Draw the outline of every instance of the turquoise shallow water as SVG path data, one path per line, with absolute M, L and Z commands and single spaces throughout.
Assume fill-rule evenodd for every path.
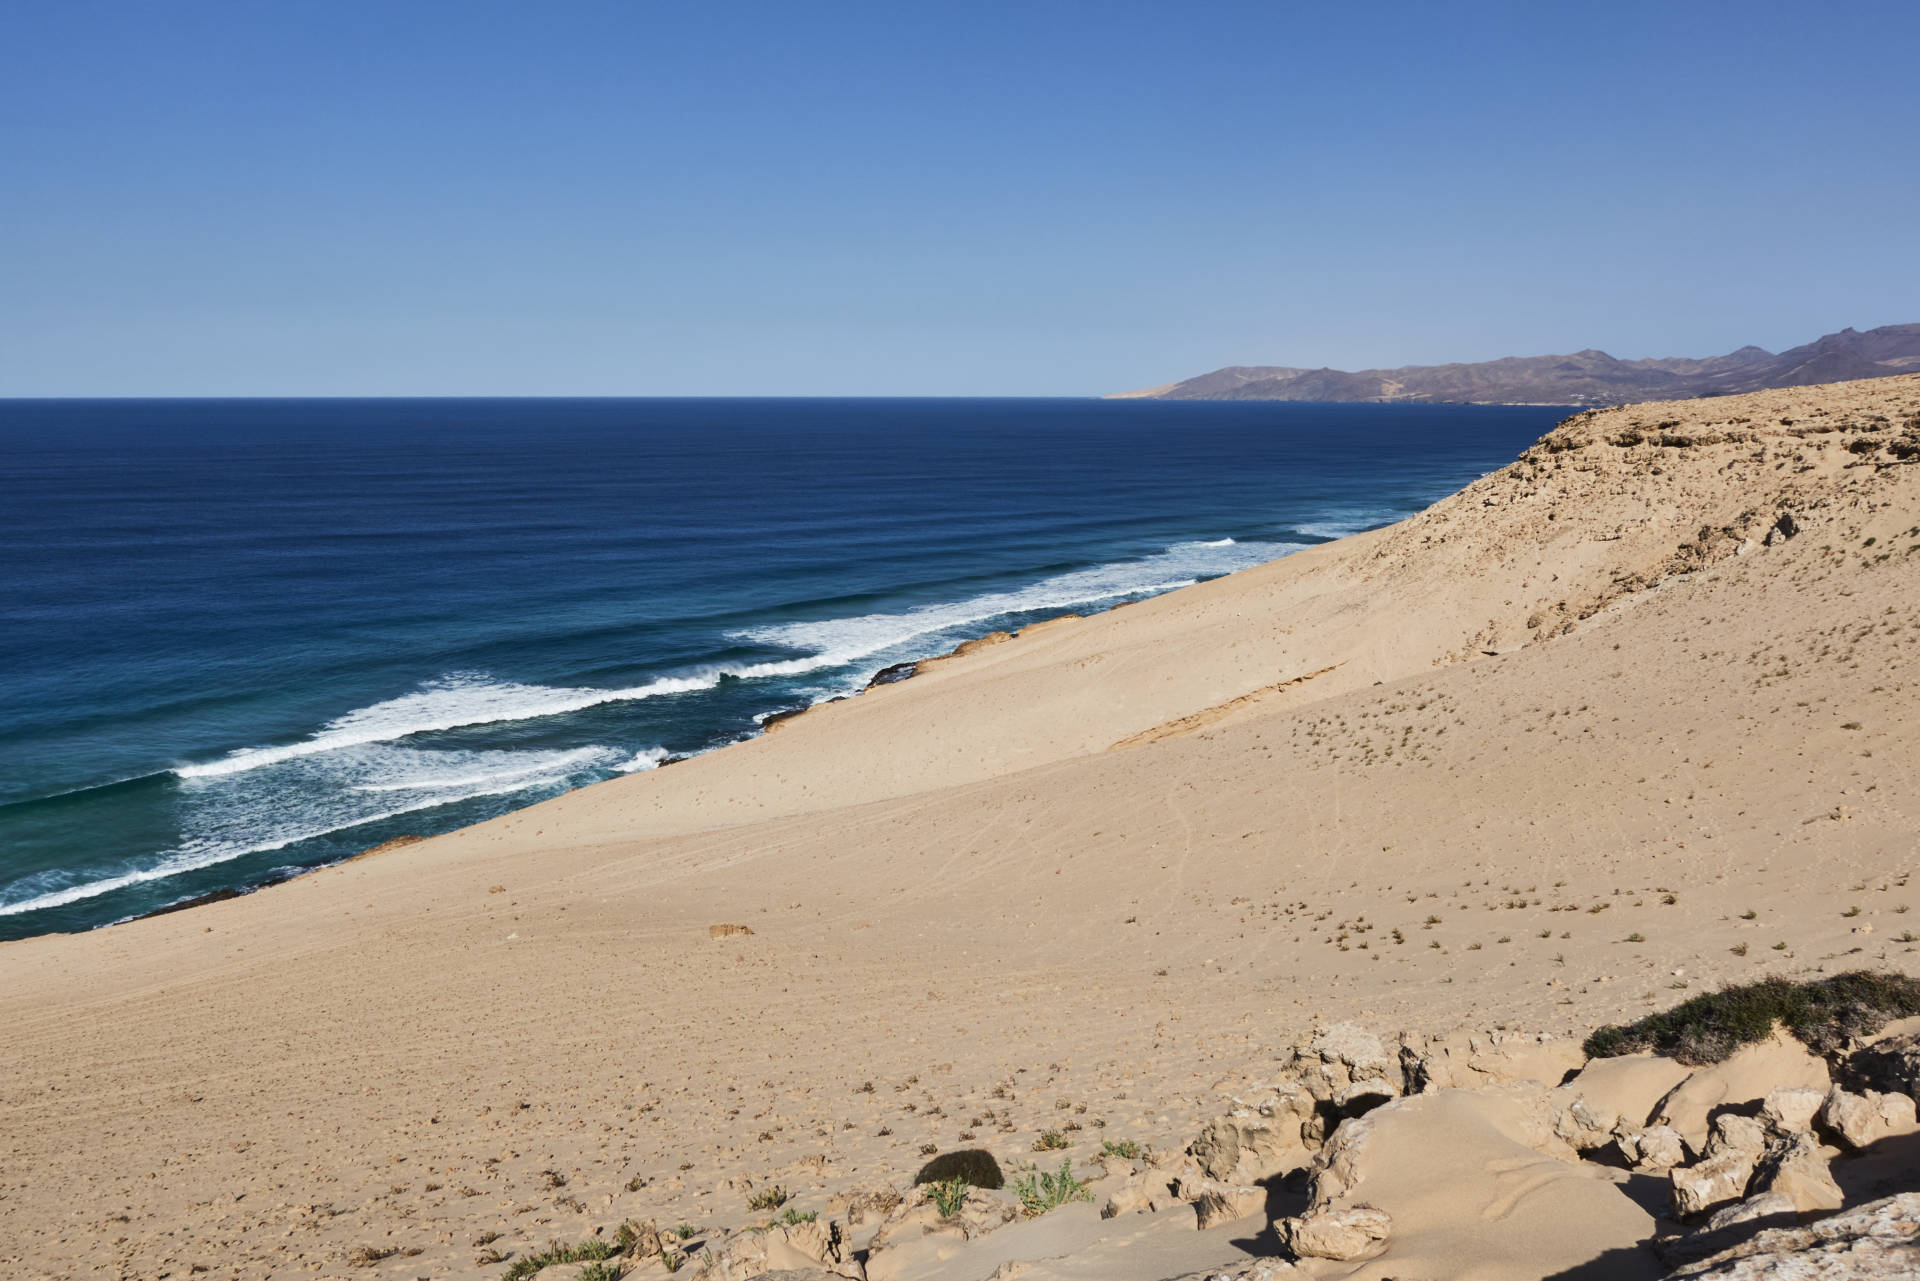
M 1564 414 L 1554 408 L 1005 400 L 0 401 L 0 879 L 0 938 L 93 927 L 216 890 L 249 888 L 405 833 L 434 833 L 753 733 L 764 715 L 858 689 L 878 668 L 1064 611 L 1089 612 L 1235 570 L 1408 514 L 1510 458 Z

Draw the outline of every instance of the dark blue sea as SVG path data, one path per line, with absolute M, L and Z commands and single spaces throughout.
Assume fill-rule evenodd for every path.
M 1063 612 L 1093 612 L 1259 563 L 1407 515 L 1511 458 L 1564 414 L 1555 408 L 1030 400 L 0 401 L 0 938 L 91 928 L 215 891 L 251 888 L 404 834 L 436 834 L 591 783 L 750 737 L 767 714 L 858 690 L 879 668 Z

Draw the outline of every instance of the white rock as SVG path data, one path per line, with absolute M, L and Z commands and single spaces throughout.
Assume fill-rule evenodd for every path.
M 1371 1206 L 1357 1205 L 1343 1208 L 1328 1208 L 1299 1217 L 1282 1220 L 1277 1226 L 1284 1243 L 1296 1256 L 1346 1261 L 1371 1258 L 1385 1251 L 1392 1227 L 1392 1220 L 1385 1212 Z
M 1825 1098 L 1819 1117 L 1822 1124 L 1840 1138 L 1845 1145 L 1856 1150 L 1865 1148 L 1885 1138 L 1912 1133 L 1920 1127 L 1917 1121 L 1915 1100 L 1904 1094 L 1867 1090 L 1856 1094 L 1836 1085 Z

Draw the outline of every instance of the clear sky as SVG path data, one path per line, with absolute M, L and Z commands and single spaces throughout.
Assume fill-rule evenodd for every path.
M 1713 354 L 1751 341 L 1778 350 L 1840 327 L 1920 321 L 1920 3 L 1410 3 L 690 2 L 248 0 L 244 3 L 0 2 L 0 395 L 767 394 L 1084 394 L 1165 382 L 1233 362 L 1361 367 L 1601 348 L 1621 357 Z

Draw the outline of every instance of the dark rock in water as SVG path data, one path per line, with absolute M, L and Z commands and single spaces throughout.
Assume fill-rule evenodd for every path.
M 916 1185 L 939 1182 L 959 1178 L 973 1187 L 988 1190 L 997 1190 L 1004 1186 L 1005 1180 L 998 1162 L 989 1151 L 978 1149 L 966 1149 L 940 1154 L 926 1163 L 913 1178 Z
M 761 723 L 763 731 L 769 731 L 782 722 L 795 718 L 809 710 L 809 705 L 780 711 L 770 714 L 763 719 Z
M 142 920 L 182 911 L 196 907 L 240 897 L 243 892 L 235 889 L 221 889 L 190 898 L 140 914 L 130 920 Z
M 910 678 L 916 674 L 917 662 L 910 661 L 887 666 L 876 673 L 870 680 L 865 688 L 870 689 L 883 685 L 897 683 Z

